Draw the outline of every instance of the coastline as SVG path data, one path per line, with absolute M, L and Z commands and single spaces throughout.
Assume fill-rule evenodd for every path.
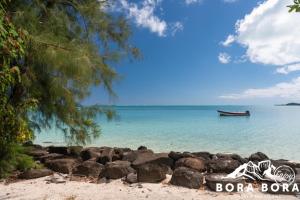
M 190 200 L 192 199 L 197 200 L 207 199 L 220 200 L 244 200 L 248 199 L 259 200 L 293 200 L 299 199 L 294 196 L 265 194 L 255 190 L 255 192 L 247 193 L 217 193 L 201 189 L 197 190 L 174 186 L 162 183 L 157 184 L 145 183 L 141 184 L 142 187 L 135 184 L 131 185 L 123 184 L 121 180 L 115 180 L 107 184 L 97 184 L 86 182 L 79 182 L 71 181 L 61 184 L 47 184 L 45 180 L 49 177 L 45 177 L 43 178 L 23 181 L 6 185 L 0 184 L 0 199 L 7 199 L 18 200 L 22 199 L 31 200 L 35 199 L 54 200 L 91 200 L 95 199 L 116 200 L 122 200 L 135 199 L 139 200 L 143 199 L 168 200 L 181 200 L 185 199 Z
M 23 172 L 17 172 L 16 179 L 11 183 L 6 181 L 0 184 L 0 199 L 94 199 L 96 195 L 98 199 L 204 199 L 295 199 L 299 191 L 293 190 L 287 192 L 280 190 L 274 193 L 271 189 L 272 185 L 266 191 L 262 191 L 262 185 L 271 183 L 270 181 L 254 180 L 242 178 L 225 178 L 241 166 L 251 163 L 251 167 L 260 166 L 260 162 L 270 162 L 274 167 L 289 166 L 295 173 L 294 185 L 298 188 L 300 184 L 300 163 L 284 160 L 273 160 L 261 152 L 254 153 L 246 158 L 234 153 L 222 153 L 212 154 L 208 152 L 180 152 L 156 153 L 144 146 L 140 147 L 136 150 L 125 148 L 97 147 L 63 146 L 54 146 L 44 147 L 29 143 L 25 145 L 28 151 L 26 152 L 46 167 L 42 169 L 33 169 Z M 217 186 L 219 182 L 226 187 L 230 184 L 236 188 L 230 191 L 218 191 Z M 243 191 L 238 191 L 239 184 L 242 185 Z M 249 185 L 253 186 L 253 191 L 249 190 Z
M 300 160 L 298 144 L 300 137 L 299 133 L 300 127 L 298 120 L 300 111 L 298 107 L 254 106 L 184 106 L 177 107 L 163 106 L 155 108 L 147 106 L 140 107 L 136 106 L 128 107 L 117 107 L 116 111 L 118 114 L 117 118 L 111 121 L 101 118 L 97 119 L 97 122 L 101 127 L 102 132 L 99 138 L 94 138 L 89 146 L 106 146 L 127 147 L 135 149 L 140 145 L 144 145 L 152 149 L 157 152 L 180 151 L 208 151 L 212 153 L 227 152 L 237 153 L 245 157 L 257 151 L 261 151 L 275 159 L 279 159 L 283 158 L 291 160 Z M 35 142 L 44 145 L 51 145 L 42 143 L 51 141 L 55 145 L 64 145 L 65 138 L 63 134 L 55 129 L 47 129 L 36 135 Z M 243 117 L 223 118 L 218 116 L 217 109 L 233 111 L 246 110 L 251 110 L 252 117 L 247 118 Z

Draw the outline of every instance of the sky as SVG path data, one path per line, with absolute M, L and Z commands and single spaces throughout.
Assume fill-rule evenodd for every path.
M 88 104 L 144 105 L 208 105 L 219 104 L 223 105 L 234 104 L 241 105 L 272 104 L 292 102 L 300 102 L 300 13 L 288 13 L 287 5 L 292 4 L 292 0 L 154 0 L 116 0 L 116 4 L 111 9 L 115 12 L 125 14 L 132 28 L 133 34 L 129 41 L 141 50 L 143 58 L 139 60 L 132 60 L 126 59 L 113 66 L 123 78 L 113 84 L 117 97 L 113 98 L 108 97 L 102 88 L 93 88 L 91 96 L 84 102 Z

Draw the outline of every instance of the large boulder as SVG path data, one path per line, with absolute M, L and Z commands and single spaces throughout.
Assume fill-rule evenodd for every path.
M 33 158 L 38 160 L 40 157 L 45 155 L 49 153 L 48 152 L 47 149 L 42 147 L 42 146 L 34 144 L 30 141 L 28 142 L 27 142 L 23 144 L 25 152 L 24 150 L 25 155 L 26 154 L 33 157 Z
M 140 166 L 147 164 L 154 164 L 163 165 L 167 167 L 172 168 L 174 164 L 174 163 L 173 159 L 170 158 L 167 153 L 154 153 L 156 154 L 148 153 L 144 153 L 142 154 L 138 154 L 137 158 L 132 162 L 133 169 L 134 167 L 136 170 Z
M 213 173 L 228 173 L 228 174 L 232 172 L 237 168 L 240 166 L 240 162 L 236 160 L 225 158 L 221 158 L 219 159 L 214 159 L 209 161 L 207 167 L 208 165 L 208 172 Z
M 202 159 L 208 160 L 212 159 L 212 155 L 213 156 L 211 153 L 207 152 L 193 152 L 192 154 L 197 157 L 204 158 Z
M 54 153 L 66 155 L 66 156 L 79 157 L 81 152 L 83 148 L 82 146 L 49 146 L 48 149 L 49 153 Z
M 194 158 L 188 157 L 186 158 L 182 158 L 178 160 L 175 164 L 175 168 L 181 167 L 185 167 L 196 170 L 200 172 L 205 172 L 206 170 L 206 161 L 204 159 L 198 158 Z
M 77 162 L 77 160 L 70 158 L 61 158 L 63 159 L 59 159 L 49 160 L 45 162 L 45 166 L 52 170 L 56 172 L 64 173 L 65 174 L 69 174 L 71 173 L 73 168 Z
M 49 146 L 48 148 L 48 152 L 50 153 L 54 153 L 66 155 L 69 155 L 68 147 L 64 146 Z
M 261 152 L 256 152 L 258 153 L 255 153 L 251 155 L 250 154 L 249 161 L 257 162 L 260 162 L 265 160 L 269 160 L 269 157 L 265 154 Z
M 103 148 L 103 150 L 102 150 L 100 155 L 97 160 L 97 162 L 98 162 L 104 165 L 108 162 L 112 162 L 112 158 L 114 151 L 112 148 L 106 147 L 107 148 Z
M 128 151 L 124 152 L 122 156 L 122 160 L 132 162 L 136 160 L 137 158 L 145 155 L 148 156 L 146 155 L 150 155 L 154 154 L 152 150 L 148 150 L 149 149 L 145 150 L 140 150 Z
M 196 157 L 196 156 L 189 152 L 185 152 L 181 153 L 182 152 L 177 152 L 171 151 L 168 155 L 169 157 L 175 161 L 176 161 L 182 158 L 195 157 Z
M 165 179 L 168 172 L 168 167 L 166 167 L 166 165 L 157 164 L 153 163 L 149 163 L 141 165 L 137 168 L 137 178 L 138 182 L 156 183 L 161 181 Z
M 127 148 L 116 148 L 104 147 L 100 147 L 102 148 L 101 153 L 98 157 L 97 162 L 101 163 L 102 164 L 107 164 L 105 163 L 110 162 L 118 160 L 122 160 L 124 151 L 125 152 L 130 152 L 131 150 Z
M 122 160 L 124 149 L 120 148 L 115 148 L 114 147 L 112 156 L 111 160 L 114 161 L 118 160 Z
M 101 164 L 94 161 L 84 161 L 78 165 L 72 170 L 72 174 L 75 175 L 85 176 L 90 177 L 97 178 L 100 174 L 103 169 L 104 171 L 104 165 Z
M 139 150 L 147 150 L 148 148 L 147 147 L 142 145 L 143 146 L 140 146 L 136 149 Z
M 80 157 L 81 153 L 81 152 L 83 149 L 83 147 L 81 146 L 69 146 L 68 149 L 68 154 L 73 157 Z
M 203 175 L 199 172 L 195 170 L 189 168 L 183 167 L 179 167 L 178 169 L 177 167 L 173 173 L 170 183 L 173 185 L 185 187 L 195 189 L 199 189 L 203 184 Z
M 217 191 L 217 184 L 221 184 L 222 186 L 222 191 L 225 191 L 227 183 L 228 184 L 232 184 L 234 187 L 232 192 L 233 192 L 237 191 L 238 185 L 239 184 L 245 184 L 245 180 L 241 177 L 242 178 L 226 178 L 227 174 L 219 173 L 215 174 L 210 174 L 206 176 L 205 175 L 205 180 L 207 187 L 213 191 Z
M 127 161 L 116 161 L 112 162 L 107 162 L 105 166 L 105 169 L 101 171 L 100 176 L 100 178 L 104 178 L 103 177 L 110 179 L 118 179 L 124 177 L 129 174 L 134 172 L 134 169 L 131 167 L 131 163 Z
M 62 154 L 52 153 L 48 154 L 45 155 L 40 157 L 39 160 L 43 163 L 48 162 L 46 161 L 52 160 L 66 158 L 66 156 Z
M 297 170 L 297 163 L 296 163 L 292 161 L 281 159 L 277 160 L 271 160 L 272 166 L 273 164 L 276 168 L 277 167 L 285 165 L 290 167 L 295 171 L 293 172 L 297 173 L 296 170 L 297 172 L 296 168 Z
M 89 147 L 84 149 L 80 152 L 81 159 L 84 161 L 92 159 L 92 160 L 96 160 L 101 154 L 102 149 L 101 148 L 93 147 Z
M 42 157 L 48 154 L 48 151 L 44 150 L 46 149 L 41 149 L 37 148 L 39 149 L 29 147 L 25 152 L 26 154 L 33 157 L 33 158 L 38 160 Z
M 159 182 L 167 177 L 165 175 L 172 172 L 171 168 L 173 167 L 174 163 L 173 159 L 170 158 L 167 153 L 157 153 L 155 154 L 146 150 L 142 150 L 144 151 L 138 151 L 136 154 L 136 158 L 132 163 L 132 167 L 137 170 L 137 177 L 139 182 L 147 182 L 154 183 Z
M 240 164 L 244 164 L 244 163 L 248 162 L 248 160 L 244 158 L 243 159 L 240 155 L 232 153 L 218 153 L 213 157 L 216 159 L 231 159 L 236 160 L 240 162 Z
M 295 173 L 300 176 L 300 168 L 295 168 Z M 299 178 L 300 178 L 300 177 Z M 300 179 L 299 179 L 300 180 Z
M 28 170 L 20 174 L 18 177 L 22 179 L 33 179 L 42 177 L 52 175 L 53 173 L 54 172 L 48 169 L 31 169 L 29 170 Z

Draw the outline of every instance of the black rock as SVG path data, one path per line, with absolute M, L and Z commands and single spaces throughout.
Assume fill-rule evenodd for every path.
M 231 159 L 236 160 L 240 162 L 240 164 L 243 164 L 247 162 L 247 159 L 241 157 L 240 155 L 232 153 L 219 153 L 214 156 L 218 159 L 220 158 L 223 159 Z
M 203 184 L 203 175 L 197 171 L 195 170 L 184 167 L 179 167 L 178 169 L 177 167 L 173 173 L 170 183 L 173 185 L 185 187 L 195 189 L 199 189 Z
M 200 158 L 194 158 L 188 157 L 186 158 L 182 158 L 178 160 L 175 164 L 175 168 L 181 167 L 185 167 L 196 170 L 197 171 L 201 172 L 205 172 L 207 168 L 206 167 L 206 161 L 204 159 Z
M 64 173 L 65 174 L 69 174 L 71 173 L 74 166 L 76 165 L 77 161 L 76 159 L 68 158 L 65 158 L 61 159 L 48 160 L 45 162 L 45 166 L 52 170 L 56 172 Z
M 209 161 L 207 165 L 208 169 L 208 172 L 213 173 L 228 173 L 228 174 L 232 172 L 237 168 L 240 166 L 240 162 L 236 160 L 223 158 L 219 158 L 221 159 L 214 159 Z
M 98 162 L 104 165 L 108 162 L 112 162 L 112 159 L 114 151 L 112 148 L 107 148 L 109 147 L 105 148 L 101 151 L 101 153 L 99 157 L 98 156 L 97 162 Z
M 294 171 L 296 174 L 297 164 L 294 162 L 292 162 L 288 160 L 279 159 L 281 160 L 271 160 L 272 166 L 273 164 L 276 168 L 277 167 L 285 165 L 291 167 Z
M 295 173 L 298 175 L 300 175 L 300 168 L 295 168 Z
M 81 152 L 83 149 L 83 147 L 81 146 L 69 146 L 68 149 L 68 154 L 73 157 L 80 157 L 81 153 Z
M 145 146 L 141 146 L 136 149 L 138 150 L 147 150 L 147 147 Z
M 53 173 L 54 172 L 48 169 L 31 169 L 29 170 L 28 170 L 20 174 L 18 177 L 22 179 L 33 179 L 42 177 L 52 175 Z
M 175 162 L 180 159 L 182 158 L 195 157 L 196 157 L 196 156 L 189 152 L 185 152 L 181 153 L 182 152 L 176 152 L 172 151 L 167 155 L 175 161 Z
M 258 152 L 256 153 L 255 153 L 251 155 L 250 154 L 249 161 L 257 162 L 260 162 L 265 160 L 269 160 L 269 157 L 263 153 L 262 152 Z
M 52 153 L 48 154 L 47 154 L 43 156 L 42 156 L 39 158 L 42 163 L 44 163 L 50 160 L 52 160 L 66 158 L 66 156 L 62 154 Z
M 121 160 L 122 160 L 124 151 L 122 148 L 114 148 L 113 151 L 112 157 L 112 161 Z
M 153 163 L 147 163 L 149 164 L 144 164 L 139 166 L 137 169 L 137 176 L 138 182 L 156 183 L 161 181 L 165 179 L 168 172 L 168 168 L 166 165 L 162 165 Z
M 77 175 L 91 177 L 97 178 L 100 174 L 103 169 L 104 171 L 104 165 L 101 164 L 94 161 L 83 161 L 85 162 L 81 163 L 75 167 L 72 171 L 73 176 L 74 175 Z
M 243 178 L 236 178 L 234 179 L 230 178 L 226 178 L 227 174 L 220 174 L 216 173 L 218 174 L 210 174 L 206 176 L 205 175 L 205 180 L 207 187 L 213 191 L 217 191 L 217 184 L 222 184 L 222 191 L 225 191 L 225 188 L 226 184 L 232 184 L 234 187 L 233 192 L 236 192 L 237 190 L 237 185 L 240 184 L 245 184 L 245 182 Z M 220 192 L 219 190 L 218 192 Z
M 197 157 L 204 158 L 202 159 L 208 160 L 212 159 L 212 155 L 213 156 L 211 153 L 207 152 L 193 152 L 192 154 Z
M 102 149 L 100 148 L 94 147 L 91 147 L 83 149 L 80 153 L 80 155 L 83 161 L 89 160 L 91 159 L 96 160 L 101 154 Z
M 129 174 L 134 172 L 135 170 L 130 166 L 130 162 L 126 161 L 116 161 L 112 162 L 107 162 L 105 166 L 105 168 L 100 174 L 100 178 L 104 177 L 110 179 L 117 179 L 122 178 Z
M 49 146 L 48 148 L 48 152 L 50 153 L 54 153 L 66 155 L 69 155 L 68 147 L 64 146 Z
M 144 156 L 148 156 L 145 154 L 152 155 L 153 153 L 153 151 L 151 150 L 137 150 L 135 151 L 124 152 L 123 154 L 122 159 L 123 160 L 131 162 L 135 161 L 138 157 Z
M 33 158 L 38 160 L 42 157 L 48 154 L 48 151 L 47 151 L 43 149 L 29 148 L 31 149 L 27 149 L 25 152 L 26 154 L 33 157 Z
M 172 168 L 174 164 L 174 163 L 173 159 L 170 158 L 167 153 L 158 153 L 154 154 L 150 153 L 141 153 L 137 155 L 137 157 L 132 163 L 133 168 L 137 169 L 140 166 L 146 164 L 153 164 L 164 165 L 170 168 Z

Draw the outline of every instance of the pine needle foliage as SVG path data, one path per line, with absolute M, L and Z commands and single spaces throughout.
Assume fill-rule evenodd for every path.
M 99 113 L 105 113 L 108 117 L 112 117 L 112 110 L 95 105 L 88 107 L 81 105 L 82 100 L 89 96 L 92 86 L 103 86 L 111 96 L 115 95 L 112 88 L 113 81 L 119 78 L 112 65 L 124 57 L 137 58 L 140 50 L 130 45 L 129 40 L 131 32 L 125 17 L 117 16 L 107 12 L 110 2 L 95 0 L 14 0 L 8 2 L 6 6 L 7 15 L 11 18 L 15 26 L 28 31 L 28 38 L 24 58 L 16 61 L 20 69 L 22 84 L 15 85 L 10 96 L 14 104 L 18 104 L 25 96 L 37 100 L 36 112 L 30 112 L 30 119 L 29 123 L 33 128 L 50 127 L 55 126 L 62 130 L 69 142 L 80 144 L 85 144 L 100 135 L 100 127 L 94 120 Z
M 287 7 L 289 8 L 289 12 L 300 12 L 300 0 L 294 0 L 294 4 L 292 5 L 288 5 Z

